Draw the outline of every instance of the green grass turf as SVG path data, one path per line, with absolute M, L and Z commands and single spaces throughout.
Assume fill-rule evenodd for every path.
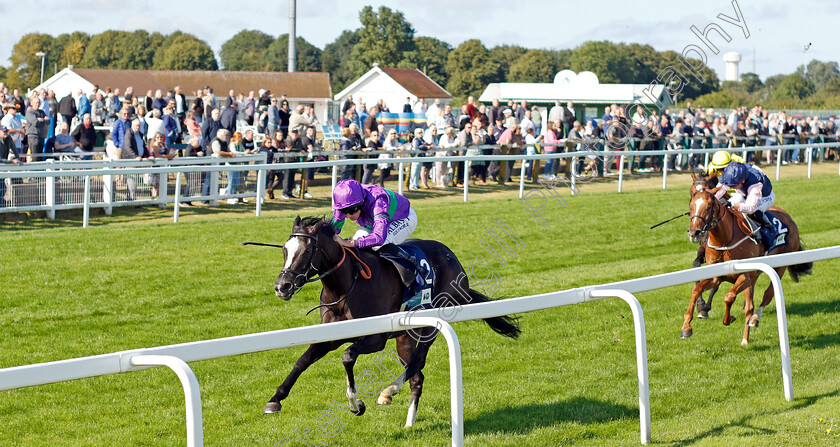
M 271 286 L 282 265 L 282 253 L 276 249 L 239 246 L 242 241 L 282 242 L 288 235 L 295 210 L 285 204 L 271 205 L 261 219 L 248 212 L 217 213 L 201 208 L 186 211 L 183 222 L 172 225 L 170 211 L 140 210 L 95 219 L 92 228 L 80 229 L 77 217 L 46 223 L 34 221 L 1 224 L 0 368 L 125 350 L 315 324 L 317 317 L 303 315 L 317 300 L 319 285 L 309 285 L 289 303 L 274 298 Z M 673 446 L 762 445 L 837 445 L 840 428 L 840 297 L 839 260 L 816 263 L 814 274 L 796 284 L 784 277 L 796 401 L 783 399 L 775 309 L 771 304 L 747 348 L 740 347 L 743 319 L 740 296 L 733 309 L 738 321 L 723 327 L 721 293 L 708 321 L 695 319 L 693 338 L 678 339 L 691 284 L 639 294 L 647 324 L 653 444 Z M 521 315 L 522 337 L 517 342 L 496 335 L 480 321 L 455 324 L 463 352 L 466 444 L 474 446 L 639 445 L 638 395 L 631 313 L 622 300 L 606 300 Z M 477 242 L 500 218 L 523 240 L 505 266 L 495 260 L 497 296 L 522 296 L 688 268 L 697 248 L 686 237 L 687 218 L 650 231 L 647 227 L 688 209 L 687 178 L 674 176 L 667 191 L 627 184 L 628 193 L 619 194 L 585 184 L 580 195 L 571 198 L 568 189 L 559 189 L 567 203 L 545 202 L 544 228 L 518 203 L 514 187 L 471 195 L 470 203 L 461 203 L 458 192 L 413 202 L 422 220 L 414 236 L 441 240 L 451 247 L 465 265 L 489 253 Z M 207 446 L 254 446 L 305 445 L 295 434 L 309 431 L 310 445 L 353 446 L 437 446 L 449 444 L 449 384 L 445 343 L 437 342 L 431 349 L 417 423 L 413 429 L 403 429 L 408 398 L 406 389 L 386 408 L 367 397 L 368 413 L 358 418 L 330 405 L 333 400 L 345 404 L 341 350 L 332 353 L 304 373 L 279 415 L 262 416 L 261 411 L 304 347 L 191 363 L 201 385 Z M 185 445 L 183 393 L 172 371 L 161 368 L 0 393 L 0 446 Z M 777 205 L 791 212 L 809 249 L 840 244 L 837 173 L 812 179 L 790 178 L 775 182 Z M 398 371 L 395 361 L 384 361 L 379 369 L 370 357 L 362 357 L 356 367 L 376 385 Z M 333 409 L 336 420 L 321 419 L 322 431 L 336 432 L 331 439 L 317 432 L 318 417 Z M 758 283 L 762 290 L 770 282 L 763 276 Z

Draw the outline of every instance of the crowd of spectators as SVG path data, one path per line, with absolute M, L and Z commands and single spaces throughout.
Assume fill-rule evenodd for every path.
M 628 117 L 624 108 L 616 104 L 605 106 L 603 115 L 587 117 L 584 110 L 576 110 L 574 104 L 557 102 L 550 108 L 535 107 L 525 101 L 501 103 L 495 99 L 490 106 L 476 103 L 472 96 L 455 113 L 449 105 L 441 106 L 438 100 L 428 106 L 422 99 L 412 103 L 408 98 L 401 111 L 425 115 L 427 123 L 419 133 L 411 130 L 402 136 L 402 147 L 440 156 L 456 153 L 472 155 L 496 153 L 506 149 L 510 153 L 551 153 L 592 149 L 590 156 L 567 160 L 565 170 L 567 175 L 596 171 L 613 176 L 619 162 L 613 151 L 695 149 L 806 144 L 837 141 L 839 130 L 835 124 L 835 117 L 790 116 L 784 111 L 772 113 L 760 106 L 737 108 L 727 114 L 689 105 L 673 113 L 667 109 L 660 115 L 655 109 L 647 116 L 640 107 Z M 391 139 L 377 120 L 380 112 L 390 112 L 381 100 L 371 108 L 349 96 L 341 104 L 342 150 L 373 150 Z M 431 174 L 437 187 L 458 186 L 463 176 L 463 163 L 428 165 L 414 163 L 410 169 L 409 184 L 410 189 L 426 188 Z M 667 168 L 672 170 L 702 169 L 705 154 L 675 154 L 668 157 Z M 472 182 L 485 183 L 488 177 L 497 181 L 500 171 L 498 162 L 471 162 L 469 175 Z M 641 172 L 662 171 L 662 156 L 640 156 L 630 160 L 629 169 Z M 782 164 L 805 162 L 806 150 L 796 149 L 783 152 Z M 747 154 L 751 162 L 775 163 L 776 150 Z M 562 168 L 557 160 L 546 160 L 543 176 L 554 177 Z M 837 150 L 829 151 L 812 151 L 811 156 L 834 159 Z M 374 165 L 367 165 L 361 182 L 372 182 Z M 540 174 L 533 171 L 531 162 L 526 162 L 525 177 L 531 179 Z M 500 149 L 471 148 L 485 144 L 505 145 Z M 351 166 L 343 170 L 343 176 L 355 176 Z M 514 163 L 508 163 L 505 176 L 509 178 Z M 353 137 L 361 132 L 363 139 Z M 387 178 L 388 172 L 376 179 Z
M 382 112 L 392 112 L 381 98 L 370 107 L 348 95 L 340 104 L 338 121 L 342 135 L 336 143 L 340 158 L 376 158 L 366 165 L 341 167 L 341 177 L 382 184 L 393 178 L 392 151 L 411 150 L 422 156 L 547 153 L 597 149 L 598 155 L 565 160 L 546 160 L 541 174 L 529 160 L 526 164 L 525 177 L 583 174 L 590 171 L 612 176 L 618 164 L 613 152 L 623 150 L 692 149 L 838 141 L 838 129 L 833 118 L 790 116 L 784 110 L 774 114 L 760 106 L 736 109 L 726 114 L 690 105 L 680 110 L 645 115 L 640 107 L 631 117 L 617 103 L 606 107 L 600 116 L 590 116 L 570 102 L 540 108 L 521 100 L 480 104 L 472 97 L 455 109 L 449 104 L 408 98 L 396 111 L 425 117 L 425 125 L 415 123 L 403 134 L 379 121 Z M 184 156 L 233 158 L 240 154 L 265 153 L 272 164 L 316 160 L 323 147 L 315 132 L 320 124 L 311 106 L 299 105 L 293 109 L 286 95 L 273 96 L 269 90 L 250 91 L 247 95 L 230 90 L 220 99 L 209 85 L 192 93 L 189 101 L 178 85 L 170 91 L 156 90 L 140 95 L 130 86 L 124 90 L 95 86 L 92 95 L 79 91 L 58 99 L 52 90 L 32 91 L 28 97 L 0 83 L 0 151 L 4 161 L 18 163 L 45 153 L 73 153 L 88 159 L 96 147 L 104 146 L 110 158 L 138 159 L 171 158 L 177 154 Z M 467 173 L 465 163 L 410 163 L 408 185 L 411 190 L 438 187 L 460 186 L 465 177 L 478 185 L 493 181 L 510 181 L 514 162 L 472 161 Z M 300 170 L 300 183 L 295 183 L 296 169 L 279 169 L 268 172 L 265 197 L 274 200 L 274 189 L 282 189 L 281 198 L 310 197 L 306 186 L 314 178 L 315 170 Z M 667 169 L 702 169 L 704 154 L 681 154 L 668 157 Z M 643 172 L 662 170 L 661 156 L 639 156 L 628 167 Z M 248 173 L 230 173 L 226 192 L 233 195 L 245 185 Z M 802 162 L 806 152 L 798 149 L 784 152 L 782 164 Z M 751 161 L 775 163 L 776 150 L 748 156 Z M 188 186 L 200 181 L 203 194 L 209 194 L 210 173 L 202 180 L 189 176 Z M 152 180 L 153 196 L 157 193 L 160 179 Z M 129 197 L 133 196 L 136 185 L 129 185 Z

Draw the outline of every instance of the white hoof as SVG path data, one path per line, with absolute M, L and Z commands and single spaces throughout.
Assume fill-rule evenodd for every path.
M 747 346 L 749 342 L 747 341 L 749 340 L 743 339 L 742 338 L 741 345 L 743 346 Z
M 392 403 L 392 399 L 390 396 L 380 395 L 377 399 L 377 404 L 382 405 L 389 405 Z

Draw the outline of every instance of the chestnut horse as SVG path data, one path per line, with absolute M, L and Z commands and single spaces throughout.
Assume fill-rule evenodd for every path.
M 743 215 L 726 206 L 715 198 L 714 194 L 719 187 L 708 189 L 694 184 L 690 205 L 690 219 L 688 235 L 692 242 L 699 243 L 705 235 L 709 235 L 705 253 L 705 260 L 708 265 L 732 260 L 753 258 L 763 256 L 765 251 L 760 234 L 753 235 Z M 731 306 L 738 294 L 743 292 L 745 299 L 745 329 L 741 345 L 748 345 L 750 328 L 757 327 L 764 308 L 773 298 L 772 284 L 765 290 L 762 301 L 757 311 L 754 314 L 753 294 L 755 283 L 761 272 L 754 271 L 712 278 L 698 282 L 693 289 L 681 332 L 681 338 L 689 338 L 693 332 L 690 324 L 694 313 L 695 303 L 702 292 L 718 287 L 723 281 L 735 283 L 725 296 L 726 309 L 723 320 L 723 325 L 730 325 L 736 318 L 730 315 Z M 797 225 L 785 211 L 776 207 L 771 207 L 772 213 L 788 227 L 787 244 L 773 250 L 772 255 L 802 250 Z M 812 262 L 790 266 L 791 275 L 794 281 L 798 281 L 800 275 L 811 274 Z M 784 266 L 774 269 L 781 278 L 788 267 Z
M 405 286 L 393 264 L 371 251 L 341 247 L 334 239 L 334 230 L 322 218 L 308 217 L 302 219 L 298 217 L 294 222 L 289 240 L 282 246 L 286 262 L 274 285 L 276 296 L 287 301 L 307 283 L 320 280 L 322 287 L 320 302 L 321 323 L 335 322 L 399 312 Z M 374 334 L 353 339 L 332 341 L 312 344 L 298 360 L 290 373 L 264 408 L 264 413 L 278 413 L 281 409 L 281 401 L 285 399 L 298 378 L 307 368 L 330 352 L 347 343 L 352 343 L 344 352 L 342 359 L 347 379 L 346 394 L 351 412 L 360 417 L 365 411 L 364 402 L 359 398 L 353 370 L 359 355 L 378 352 L 384 349 L 389 338 L 396 338 L 397 353 L 405 365 L 405 371 L 378 396 L 377 403 L 388 404 L 406 381 L 410 383 L 411 395 L 405 427 L 414 425 L 424 379 L 422 371 L 428 351 L 437 336 L 437 328 L 423 328 L 387 334 Z M 412 243 L 423 251 L 434 274 L 432 293 L 434 307 L 451 307 L 490 301 L 487 297 L 469 287 L 468 277 L 453 252 L 440 242 L 427 240 L 413 240 Z M 497 333 L 513 338 L 518 338 L 520 331 L 514 318 L 503 316 L 483 320 Z

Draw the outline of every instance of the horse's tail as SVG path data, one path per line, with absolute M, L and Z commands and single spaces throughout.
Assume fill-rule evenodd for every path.
M 484 320 L 495 332 L 501 335 L 515 339 L 521 334 L 521 330 L 519 327 L 517 318 L 509 316 L 501 316 L 484 319 Z M 479 303 L 492 301 L 490 298 L 470 288 L 469 290 L 470 303 Z
M 794 282 L 798 282 L 800 277 L 804 275 L 808 275 L 812 274 L 813 266 L 813 262 L 805 262 L 807 263 L 798 264 L 789 266 L 790 273 L 792 278 Z M 804 245 L 800 242 L 800 250 L 805 250 Z

